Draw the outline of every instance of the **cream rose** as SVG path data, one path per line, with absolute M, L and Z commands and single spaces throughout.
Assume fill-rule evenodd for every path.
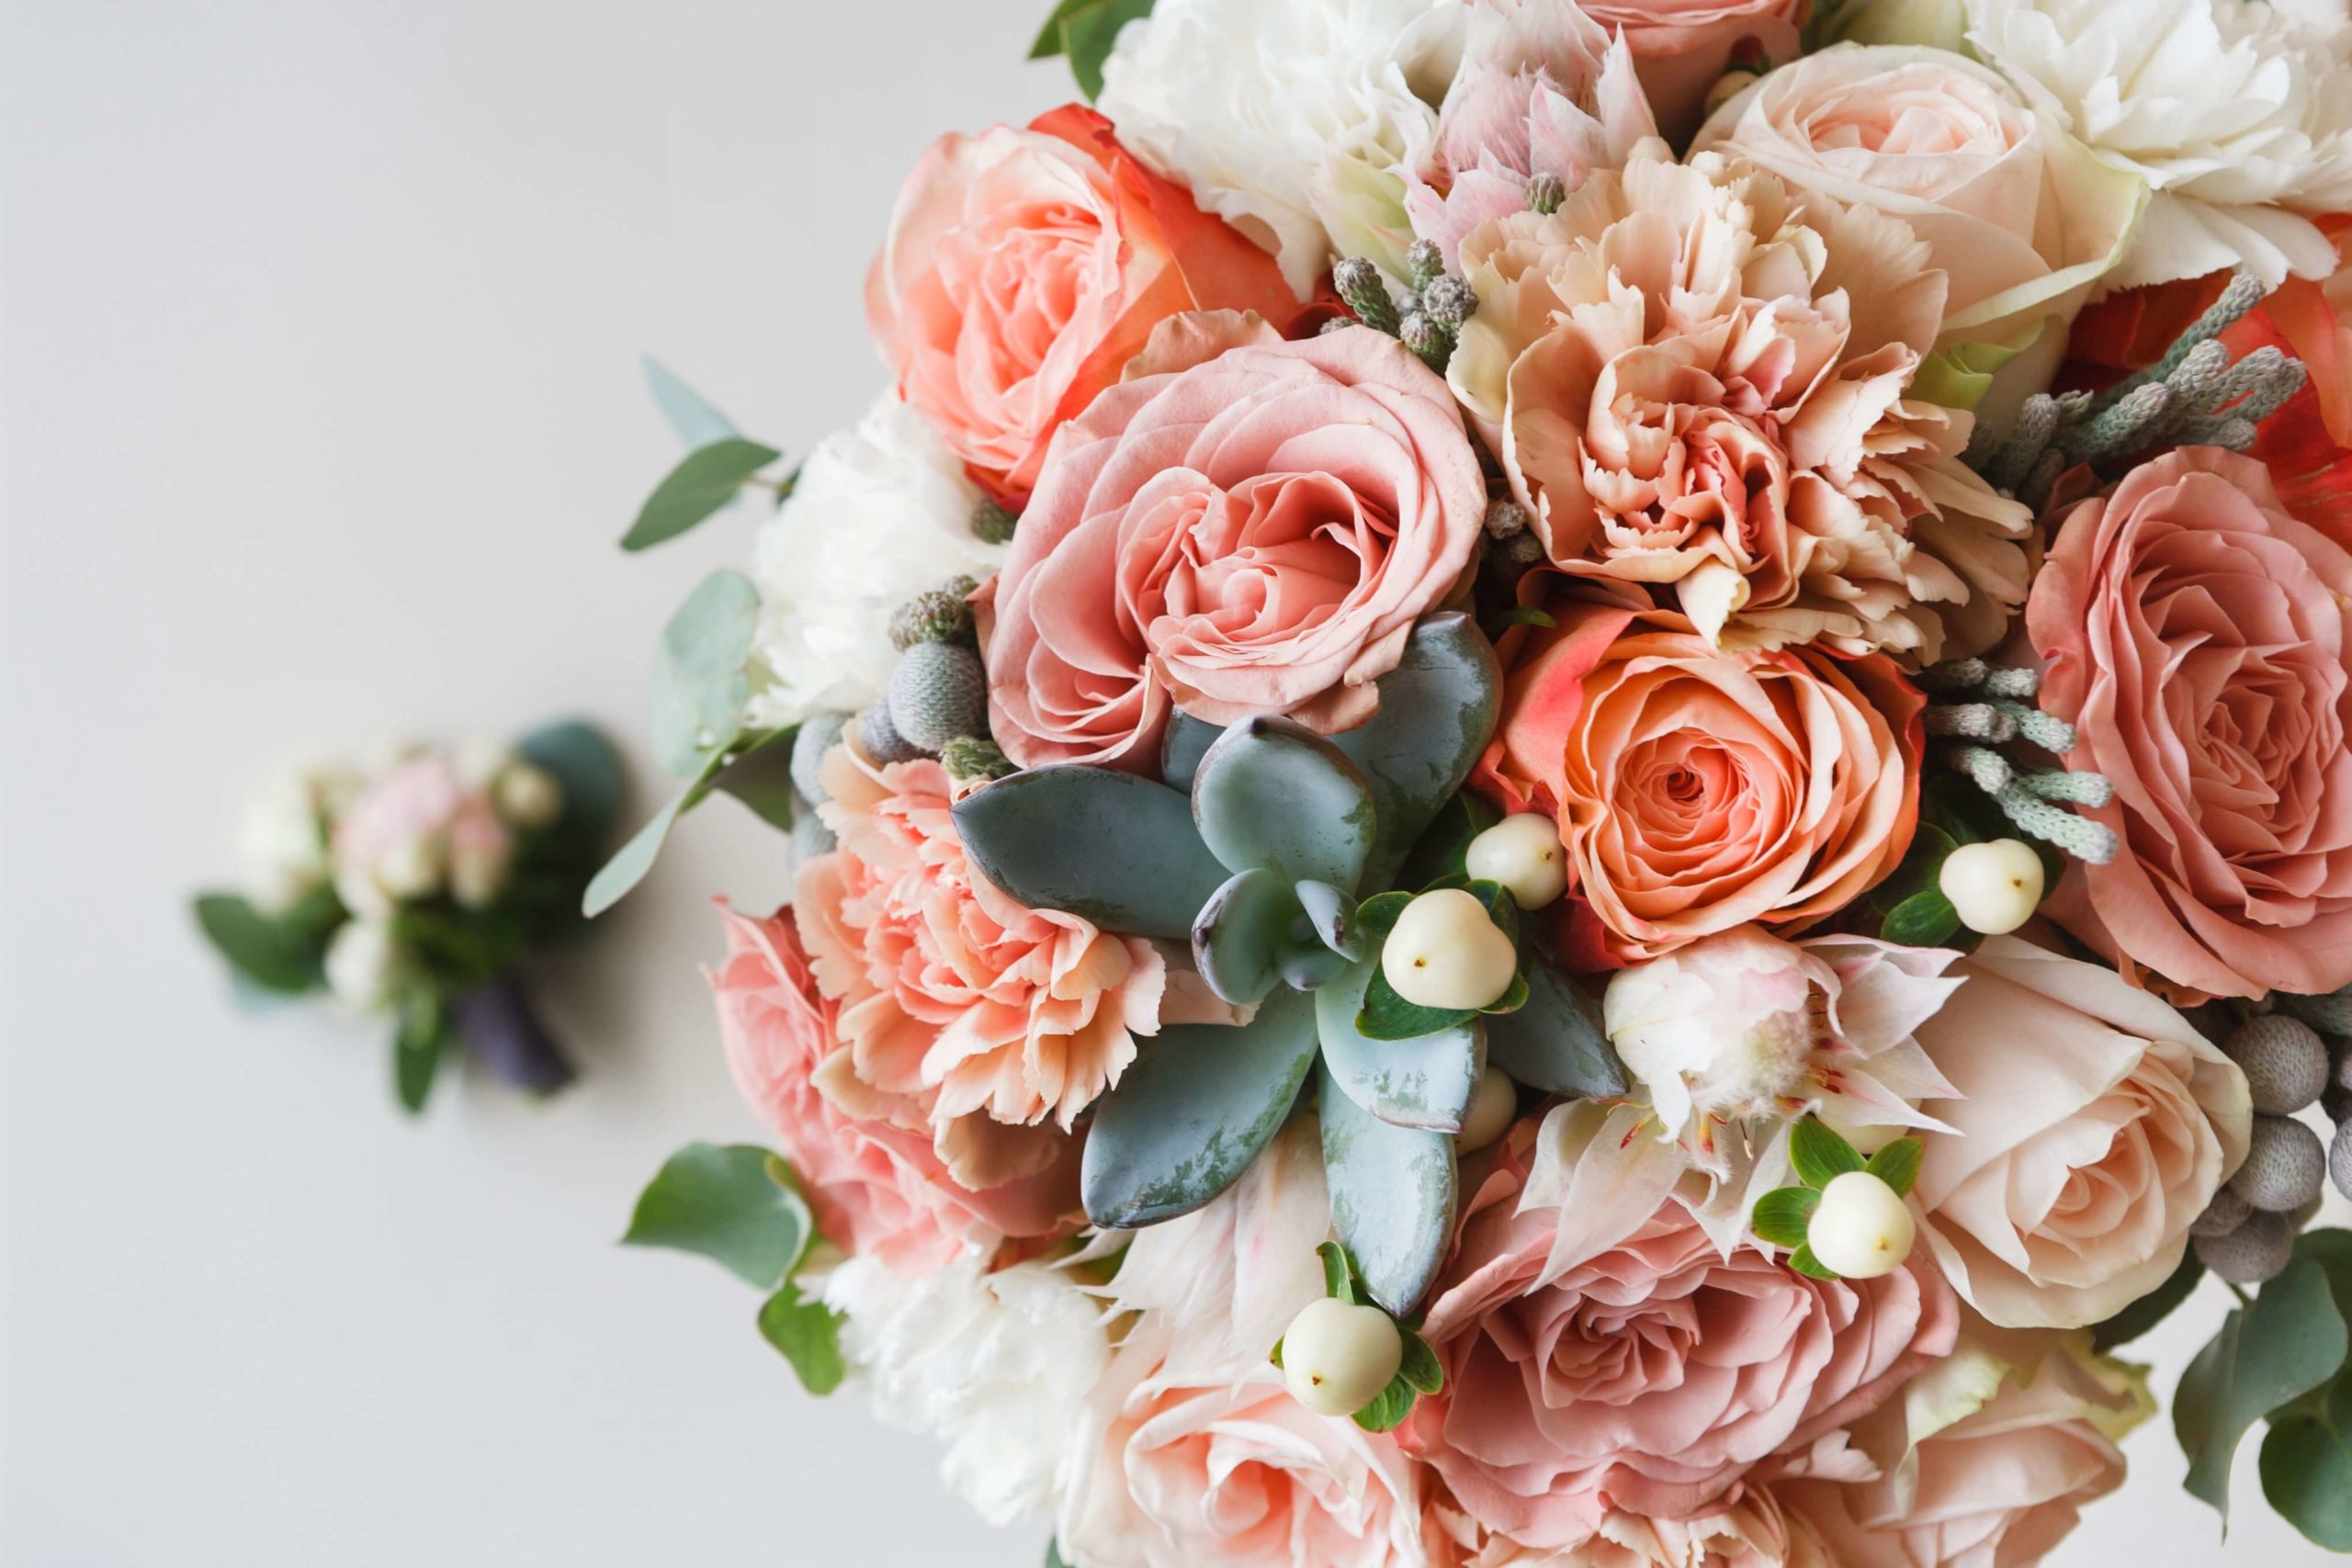
M 2064 958 L 2011 938 L 1993 938 L 1954 971 L 1967 981 L 1917 1035 L 1960 1097 L 1928 1101 L 1921 1109 L 1951 1124 L 1950 1134 L 1929 1133 L 1915 1200 L 1926 1217 L 1920 1232 L 1952 1285 L 1986 1318 L 2002 1326 L 2071 1328 L 2101 1321 L 2155 1287 L 2177 1266 L 2188 1246 L 2188 1228 L 2245 1156 L 2252 1115 L 2245 1075 L 2172 1008 L 2101 966 Z

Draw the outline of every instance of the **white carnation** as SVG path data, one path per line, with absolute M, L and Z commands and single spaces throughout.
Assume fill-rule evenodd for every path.
M 1303 299 L 1334 254 L 1363 254 L 1401 273 L 1403 249 L 1413 239 L 1403 208 L 1407 151 L 1427 146 L 1459 51 L 1459 28 L 1469 8 L 1453 0 L 1160 0 L 1149 17 L 1125 27 L 1107 63 L 1099 104 L 1125 145 L 1189 186 L 1197 201 L 1277 254 L 1286 279 Z
M 1088 1395 L 1108 1362 L 1109 1348 L 1102 1306 L 1062 1269 L 1040 1263 L 1019 1264 L 989 1273 L 973 1258 L 922 1276 L 901 1275 L 870 1257 L 852 1258 L 832 1269 L 824 1281 L 823 1300 L 845 1317 L 841 1341 L 845 1357 L 880 1418 L 890 1425 L 944 1438 L 943 1473 L 949 1486 L 992 1523 L 1054 1513 L 1067 1479 L 1070 1441 Z
M 2153 194 L 2139 233 L 2109 284 L 2121 288 L 2193 276 L 2245 263 L 2274 287 L 2290 272 L 2319 277 L 2335 270 L 2335 251 L 2305 215 L 2352 208 L 2352 28 L 2338 0 L 1968 0 L 1970 42 L 2108 164 L 2144 177 Z
M 984 578 L 995 570 L 1004 551 L 975 536 L 969 524 L 980 493 L 922 417 L 887 392 L 854 427 L 825 437 L 807 457 L 791 495 L 761 532 L 754 547 L 753 574 L 763 602 L 754 648 L 755 687 L 745 716 L 754 727 L 782 728 L 821 710 L 854 711 L 882 695 L 898 656 L 888 638 L 888 617 L 902 603 L 961 573 Z

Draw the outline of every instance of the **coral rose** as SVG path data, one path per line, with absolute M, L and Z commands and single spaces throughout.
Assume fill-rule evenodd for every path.
M 2111 805 L 2087 813 L 2120 834 L 2124 848 L 2110 864 L 2073 869 L 2050 908 L 2072 931 L 2132 971 L 2145 970 L 2188 992 L 2254 998 L 2273 989 L 2322 994 L 2352 983 L 2352 682 L 2346 675 L 2346 602 L 2352 602 L 2352 553 L 2285 513 L 2261 464 L 2221 449 L 2188 447 L 2137 468 L 2106 498 L 2085 501 L 2065 516 L 2031 596 L 2027 628 L 2049 667 L 2043 705 L 2078 728 L 2070 765 L 2105 774 L 2116 787 Z
M 1916 830 L 1923 698 L 1883 656 L 1843 659 L 1813 648 L 1736 654 L 1713 650 L 1679 616 L 1577 603 L 1526 645 L 1508 679 L 1500 730 L 1478 766 L 1479 785 L 1510 810 L 1540 809 L 1556 814 L 1571 872 L 1570 957 L 1583 968 L 1637 962 L 1752 920 L 1794 931 L 1839 910 L 1901 861 Z
M 2250 1097 L 2244 1074 L 2170 1007 L 2105 969 L 2004 937 L 1989 939 L 1955 970 L 1967 983 L 1917 1031 L 1919 1042 L 1959 1095 L 1924 1105 L 1951 1130 L 1922 1134 L 1926 1156 L 1913 1197 L 1924 1214 L 1920 1233 L 1955 1288 L 1989 1321 L 2005 1326 L 2068 1328 L 2100 1322 L 2158 1286 L 2182 1260 L 2190 1225 L 2245 1156 L 2250 1127 Z
M 1573 574 L 1665 588 L 1711 642 L 1769 647 L 1819 641 L 1846 652 L 1885 650 L 1924 661 L 1983 650 L 1999 640 L 2026 590 L 2027 509 L 1994 491 L 1961 461 L 1971 417 L 1912 398 L 1910 385 L 1943 320 L 1946 286 L 1925 244 L 1896 219 L 1793 191 L 1777 177 L 1713 152 L 1674 165 L 1653 141 L 1620 173 L 1596 173 L 1551 216 L 1524 212 L 1489 222 L 1462 243 L 1463 268 L 1479 300 L 1449 367 L 1449 380 L 1502 463 L 1553 561 Z
M 1960 1313 L 1951 1292 L 1923 1258 L 1875 1281 L 1817 1280 L 1747 1247 L 1725 1256 L 1679 1202 L 1670 1200 L 1630 1236 L 1545 1278 L 1563 1210 L 1526 1201 L 1525 1127 L 1488 1159 L 1429 1309 L 1426 1331 L 1446 1370 L 1445 1393 L 1417 1406 L 1406 1439 L 1439 1472 L 1463 1511 L 1485 1529 L 1539 1549 L 1574 1545 L 1592 1538 L 1612 1508 L 1656 1518 L 1690 1519 L 1730 1500 L 1751 1468 L 1776 1455 L 1794 1454 L 1876 1407 L 1909 1376 L 1953 1347 Z
M 1679 143 L 1701 123 L 1707 96 L 1736 56 L 1761 55 L 1769 62 L 1789 62 L 1803 52 L 1799 33 L 1811 9 L 1809 0 L 1583 0 L 1583 10 L 1612 35 L 1622 35 L 1631 47 L 1642 82 L 1665 134 Z
M 1182 371 L 1141 376 L 1108 390 L 1058 434 L 1002 572 L 976 598 L 990 682 L 991 731 L 1017 763 L 1093 762 L 1150 768 L 1172 703 L 1216 724 L 1259 713 L 1287 713 L 1327 733 L 1363 722 L 1378 705 L 1373 681 L 1394 668 L 1412 626 L 1463 575 L 1479 535 L 1487 497 L 1478 459 L 1442 381 L 1394 339 L 1363 329 L 1303 341 L 1246 344 Z
M 1043 115 L 1025 130 L 999 126 L 978 136 L 946 135 L 932 147 L 905 184 L 866 287 L 872 333 L 907 401 L 929 419 L 974 472 L 1000 491 L 1023 492 L 1032 484 L 1052 433 L 1112 382 L 1159 321 L 1189 309 L 1255 310 L 1286 321 L 1295 306 L 1273 258 L 1198 207 L 1182 187 L 1148 170 L 1119 145 L 1102 116 L 1071 105 Z
M 835 1007 L 820 993 L 789 911 L 759 920 L 720 907 L 729 937 L 729 957 L 707 975 L 716 997 L 726 1057 L 740 1090 L 776 1139 L 798 1176 L 821 1234 L 846 1252 L 876 1256 L 895 1269 L 918 1272 L 944 1267 L 967 1253 L 992 1251 L 1002 1236 L 1044 1235 L 1059 1230 L 1075 1197 L 1074 1159 L 1049 1165 L 1037 1175 L 979 1193 L 956 1183 L 933 1150 L 930 1130 L 854 1113 L 836 1102 L 830 1090 L 851 1071 L 847 1052 L 835 1034 Z

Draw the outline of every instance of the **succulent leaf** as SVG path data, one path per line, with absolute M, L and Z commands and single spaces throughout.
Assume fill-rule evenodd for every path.
M 1162 775 L 1171 788 L 1190 792 L 1202 758 L 1222 733 L 1221 728 L 1176 709 L 1173 713 L 1162 741 Z
M 996 886 L 1023 904 L 1076 914 L 1110 931 L 1172 939 L 1187 939 L 1200 908 L 1228 877 L 1193 828 L 1191 805 L 1182 795 L 1145 778 L 1100 767 L 1073 765 L 1041 768 L 1016 773 L 968 795 L 953 808 L 957 829 L 971 863 Z
M 1191 934 L 1196 969 L 1213 991 L 1224 1000 L 1242 1007 L 1263 999 L 1283 977 L 1279 966 L 1285 938 L 1300 915 L 1298 900 L 1290 885 L 1275 873 L 1254 867 L 1235 874 L 1201 907 Z
M 1430 1033 L 1400 1040 L 1381 1039 L 1364 1033 L 1356 1023 L 1378 964 L 1377 956 L 1367 956 L 1317 994 L 1317 1016 L 1326 1070 L 1336 1086 L 1366 1112 L 1395 1125 L 1451 1133 L 1459 1131 L 1483 1066 L 1479 1032 L 1476 1022 L 1457 1023 Z
M 1522 972 L 1530 990 L 1525 1005 L 1509 1012 L 1489 1015 L 1485 1021 L 1489 1062 L 1518 1082 L 1544 1092 L 1581 1098 L 1606 1098 L 1629 1093 L 1629 1078 L 1606 1034 L 1598 1003 L 1562 969 L 1539 955 L 1527 962 Z
M 1372 849 L 1376 829 L 1371 792 L 1363 775 L 1332 742 L 1290 719 L 1261 715 L 1230 726 L 1202 758 L 1193 781 L 1191 807 L 1203 842 L 1232 872 L 1258 865 L 1280 874 L 1286 881 L 1315 880 L 1352 891 Z
M 1410 635 L 1398 667 L 1378 681 L 1380 709 L 1365 725 L 1332 739 L 1339 749 L 1356 762 L 1372 786 L 1380 835 L 1362 886 L 1377 890 L 1390 886 L 1414 843 L 1463 784 L 1494 733 L 1499 712 L 1502 676 L 1492 647 L 1467 615 L 1450 611 L 1423 617 Z
M 1350 961 L 1313 936 L 1295 931 L 1282 942 L 1276 965 L 1283 980 L 1296 991 L 1317 991 L 1340 977 L 1350 966 Z
M 1295 885 L 1295 895 L 1316 935 L 1330 951 L 1351 963 L 1363 954 L 1362 938 L 1355 928 L 1356 901 L 1349 893 L 1325 883 L 1305 879 Z
M 1394 1314 L 1410 1314 L 1429 1292 L 1450 1240 L 1457 1197 L 1457 1180 L 1452 1137 L 1442 1133 L 1393 1126 L 1370 1115 L 1333 1082 L 1326 1071 L 1319 1103 L 1320 1128 L 1335 1232 L 1355 1260 L 1372 1300 Z
M 1177 1217 L 1204 1206 L 1238 1179 L 1283 1125 L 1315 1060 L 1317 1039 L 1312 998 L 1278 988 L 1261 1005 L 1252 1021 L 1240 1026 L 1174 1025 L 1141 1044 L 1139 1055 L 1114 1088 L 1100 1100 L 1081 1162 L 1081 1199 L 1090 1220 L 1104 1229 L 1132 1229 Z

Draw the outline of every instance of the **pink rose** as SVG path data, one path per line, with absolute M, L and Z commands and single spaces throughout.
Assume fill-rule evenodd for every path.
M 1670 1200 L 1632 1235 L 1544 1278 L 1564 1211 L 1539 1204 L 1523 1208 L 1525 1129 L 1490 1156 L 1429 1311 L 1427 1330 L 1447 1371 L 1445 1393 L 1416 1407 L 1406 1439 L 1438 1470 L 1464 1511 L 1486 1529 L 1540 1549 L 1574 1545 L 1592 1538 L 1611 1510 L 1685 1520 L 1723 1504 L 1761 1461 L 1804 1449 L 1880 1404 L 1905 1379 L 1953 1347 L 1958 1304 L 1934 1270 L 1918 1263 L 1875 1281 L 1815 1280 L 1747 1247 L 1724 1257 L 1683 1206 Z
M 334 825 L 332 842 L 338 894 L 349 910 L 364 918 L 381 918 L 400 900 L 435 892 L 446 882 L 460 902 L 473 908 L 488 905 L 503 886 L 514 838 L 485 790 L 467 788 L 450 752 L 427 749 L 405 759 L 364 789 Z
M 894 1268 L 913 1271 L 940 1268 L 967 1251 L 991 1251 L 1003 1235 L 1047 1235 L 1058 1229 L 1075 1197 L 1075 1159 L 1062 1161 L 1030 1178 L 980 1194 L 956 1184 L 933 1149 L 929 1133 L 846 1112 L 827 1090 L 849 1071 L 849 1055 L 835 1034 L 835 1008 L 819 990 L 789 912 L 761 920 L 745 917 L 720 906 L 729 938 L 729 957 L 707 975 L 715 993 L 726 1056 L 739 1089 L 773 1134 L 803 1185 L 821 1233 L 846 1252 L 876 1255 Z
M 2242 997 L 2331 991 L 2352 983 L 2352 683 L 2346 673 L 2346 604 L 2352 601 L 2352 553 L 2285 513 L 2261 464 L 2219 448 L 2184 447 L 2137 468 L 2105 498 L 2083 502 L 2065 516 L 2030 595 L 2027 629 L 2049 667 L 2043 705 L 2078 728 L 2070 766 L 2104 773 L 2117 789 L 2112 805 L 2088 814 L 2120 833 L 2124 849 L 2109 865 L 2076 867 L 2050 908 L 2073 932 L 2132 972 L 2143 968 L 2188 992 Z
M 1362 723 L 1378 705 L 1373 681 L 1394 668 L 1414 621 L 1447 593 L 1470 562 L 1487 502 L 1479 463 L 1443 382 L 1392 337 L 1355 329 L 1301 342 L 1247 344 L 1179 372 L 1143 376 L 1108 389 L 1057 435 L 1001 573 L 977 598 L 990 684 L 991 730 L 1015 762 L 1152 766 L 1172 702 L 1217 725 L 1257 713 L 1287 713 L 1327 733 Z
M 1120 147 L 1102 116 L 1073 105 L 1043 115 L 1025 131 L 1000 126 L 975 137 L 949 134 L 935 143 L 908 180 L 867 283 L 867 313 L 876 342 L 898 375 L 902 397 L 930 420 L 980 479 L 1007 493 L 1029 489 L 1054 431 L 1114 381 L 1159 321 L 1189 309 L 1244 309 L 1286 322 L 1296 306 L 1273 258 L 1197 206 L 1183 189 L 1147 169 Z
M 1555 626 L 1532 637 L 1510 665 L 1498 734 L 1478 766 L 1479 787 L 1511 811 L 1541 809 L 1556 815 L 1571 870 L 1570 961 L 1590 969 L 1641 961 L 1753 920 L 1795 931 L 1842 908 L 1901 862 L 1916 829 L 1923 699 L 1883 656 L 1842 659 L 1813 648 L 1739 654 L 1713 650 L 1680 616 L 1582 602 L 1555 605 Z
M 2188 1228 L 2245 1156 L 2251 1104 L 2244 1074 L 2171 1008 L 2103 968 L 2004 937 L 1989 939 L 1952 971 L 1966 982 L 1916 1034 L 1957 1094 L 1922 1106 L 1951 1129 L 1922 1134 L 1927 1151 L 1914 1197 L 1924 1216 L 1920 1235 L 1954 1286 L 1984 1317 L 2002 1326 L 2069 1328 L 2099 1322 L 2156 1287 L 2177 1267 L 2188 1246 Z
M 1679 144 L 1701 124 L 1710 91 L 1736 57 L 1761 56 L 1773 64 L 1786 64 L 1803 52 L 1799 33 L 1810 12 L 1810 0 L 1582 0 L 1585 12 L 1612 35 L 1623 33 L 1634 57 L 1639 74 L 1664 135 Z

